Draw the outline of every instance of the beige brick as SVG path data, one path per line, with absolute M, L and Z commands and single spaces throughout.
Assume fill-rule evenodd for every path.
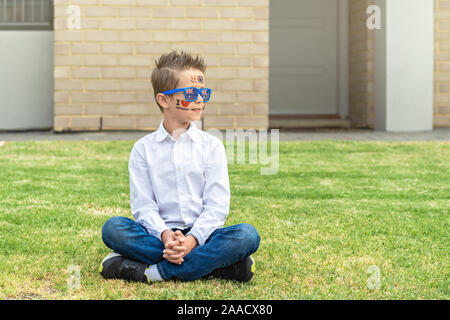
M 220 12 L 222 18 L 253 18 L 253 12 L 252 8 L 222 8 L 221 7 Z
M 56 116 L 55 118 L 54 116 L 54 124 L 53 122 L 54 131 L 62 131 L 65 129 L 69 129 L 70 125 L 71 118 L 67 117 Z
M 269 53 L 269 45 L 267 44 L 238 44 L 237 47 L 237 52 L 240 54 L 261 54 L 268 55 Z
M 85 84 L 87 92 L 88 91 L 107 91 L 116 90 L 117 88 L 117 81 L 113 80 L 87 80 Z
M 268 91 L 269 89 L 269 80 L 254 80 L 253 83 L 253 90 L 256 91 Z
M 240 56 L 236 57 L 221 57 L 220 62 L 222 67 L 223 66 L 242 66 L 247 67 L 251 66 L 251 57 L 247 57 Z
M 102 20 L 101 23 L 101 29 L 106 30 L 110 29 L 113 30 L 133 29 L 134 29 L 135 25 L 134 20 L 127 20 L 116 19 L 112 20 Z
M 133 45 L 131 44 L 117 43 L 112 44 L 108 44 L 104 43 L 103 45 L 102 43 L 102 53 L 105 54 L 129 54 L 133 53 Z
M 120 56 L 119 59 L 119 64 L 122 66 L 150 66 L 151 63 L 150 58 L 151 57 L 145 56 Z
M 235 45 L 231 44 L 209 44 L 205 46 L 205 53 L 208 54 L 234 54 L 236 53 L 236 49 Z
M 161 54 L 165 53 L 170 50 L 169 49 L 170 45 L 167 43 L 144 44 L 142 44 L 138 43 L 137 45 L 136 43 L 136 53 L 139 54 Z
M 92 67 L 88 67 L 90 68 L 72 68 L 72 74 L 73 78 L 79 79 L 90 78 L 99 78 L 100 76 L 100 68 Z
M 109 79 L 122 78 L 134 78 L 135 76 L 135 72 L 134 68 L 124 68 L 116 67 L 114 68 L 102 68 L 101 73 L 103 78 Z
M 243 21 L 236 21 L 236 26 L 237 30 L 256 31 L 268 31 L 269 29 L 269 24 L 268 20 L 245 20 Z
M 269 56 L 254 56 L 253 59 L 253 66 L 256 67 L 268 67 L 269 65 Z
M 54 102 L 57 103 L 68 103 L 69 101 L 69 94 L 66 92 L 54 92 Z
M 235 95 L 234 93 L 226 92 L 214 92 L 211 97 L 211 101 L 214 103 L 231 103 L 235 101 Z
M 88 43 L 90 44 L 82 43 L 72 43 L 72 53 L 75 54 L 90 54 L 95 53 L 95 54 L 100 52 L 100 44 L 96 43 Z
M 148 91 L 151 85 L 151 81 L 133 80 L 120 80 L 119 89 L 121 91 Z
M 105 129 L 129 129 L 134 127 L 134 119 L 129 117 L 103 117 L 102 128 Z
M 236 28 L 236 22 L 232 20 L 220 20 L 212 19 L 210 20 L 205 20 L 204 23 L 204 28 L 206 31 L 223 30 L 227 31 L 228 30 L 235 30 Z
M 217 18 L 218 16 L 218 9 L 214 8 L 187 8 L 186 11 L 186 16 L 189 18 Z
M 266 129 L 268 126 L 268 117 L 237 117 L 237 128 L 243 128 L 248 129 L 252 128 L 257 129 Z
M 269 33 L 267 32 L 254 32 L 253 35 L 253 40 L 256 42 L 268 43 L 269 41 Z
M 123 31 L 119 33 L 119 37 L 120 41 L 127 42 L 148 42 L 152 40 L 152 32 L 140 31 Z
M 135 3 L 135 1 L 133 0 L 102 0 L 102 5 L 106 6 L 110 5 L 114 6 L 123 5 L 134 5 Z
M 122 17 L 150 17 L 151 10 L 148 8 L 137 7 L 133 8 L 132 7 L 130 8 L 119 8 L 119 16 Z
M 253 114 L 258 115 L 268 115 L 269 113 L 269 105 L 267 104 L 255 104 L 253 107 Z
M 257 7 L 253 8 L 253 14 L 255 19 L 269 19 L 269 8 L 255 8 Z
M 237 5 L 241 7 L 269 7 L 269 0 L 237 0 Z
M 72 129 L 91 129 L 98 130 L 100 127 L 100 117 L 73 117 L 72 120 L 72 126 L 71 124 Z
M 188 35 L 188 41 L 199 42 L 215 42 L 219 41 L 219 33 L 211 32 L 196 32 L 190 31 L 192 32 L 188 32 L 187 37 Z
M 136 20 L 136 29 L 155 30 L 167 30 L 169 27 L 169 21 L 171 20 L 155 19 L 139 19 L 141 20 Z
M 129 105 L 120 105 L 119 108 L 119 114 L 124 115 L 148 115 L 152 113 L 152 109 L 150 105 L 140 104 L 133 104 Z
M 202 26 L 202 21 L 200 20 L 190 20 L 185 19 L 181 20 L 171 20 L 170 23 L 169 28 L 172 30 L 201 30 Z
M 136 0 L 136 5 L 149 6 L 165 6 L 169 4 L 169 0 Z
M 226 6 L 233 7 L 235 6 L 235 1 L 233 0 L 204 0 L 204 4 L 205 6 L 222 7 Z
M 134 103 L 134 95 L 133 93 L 115 92 L 106 92 L 108 93 L 103 93 L 103 102 L 116 103 Z
M 97 104 L 100 100 L 100 96 L 99 93 L 92 93 L 76 92 L 72 92 L 71 95 L 72 102 L 79 102 L 77 103 L 84 102 L 97 102 Z
M 57 55 L 66 55 L 70 54 L 70 44 L 66 43 L 56 43 L 55 41 L 54 48 L 54 54 Z
M 251 80 L 231 80 L 229 81 L 223 81 L 221 85 L 221 90 L 226 91 L 252 91 L 253 89 L 253 84 Z
M 153 37 L 155 42 L 168 42 L 181 41 L 185 41 L 186 37 L 186 32 L 182 31 L 168 31 L 164 32 L 154 32 Z
M 211 116 L 205 116 L 204 119 L 204 129 L 212 129 L 214 128 L 218 129 L 229 128 L 234 128 L 234 117 L 230 117 L 218 116 L 217 117 Z
M 117 57 L 115 56 L 86 56 L 85 59 L 85 65 L 88 66 L 109 66 L 116 65 L 117 63 Z
M 220 113 L 222 115 L 251 115 L 252 111 L 251 105 L 241 105 L 225 104 L 221 104 Z
M 174 6 L 181 6 L 185 7 L 186 6 L 199 6 L 202 4 L 202 0 L 188 0 L 190 1 L 182 0 L 170 0 L 170 4 Z
M 65 31 L 55 30 L 54 33 L 54 40 L 57 41 L 81 41 L 82 39 L 83 33 L 80 31 Z
M 269 74 L 268 69 L 269 68 L 239 68 L 237 71 L 237 78 L 240 79 L 268 79 Z
M 156 18 L 163 17 L 180 18 L 185 16 L 185 10 L 184 8 L 180 8 L 168 7 L 166 8 L 154 8 L 153 11 L 153 17 Z
M 72 80 L 65 80 L 55 79 L 54 84 L 54 88 L 55 90 L 64 91 L 81 91 L 83 88 L 83 83 L 82 81 Z
M 267 103 L 268 101 L 268 94 L 260 93 L 253 93 L 255 92 L 246 93 L 238 92 L 237 95 L 237 101 L 241 103 Z
M 233 79 L 236 77 L 236 73 L 237 73 L 235 69 L 215 68 L 208 68 L 205 73 L 205 76 L 209 79 Z
M 54 114 L 57 115 L 82 115 L 83 111 L 83 109 L 82 105 L 59 104 L 55 104 L 54 110 Z
M 117 14 L 117 9 L 113 7 L 88 7 L 84 8 L 84 16 L 87 17 L 115 17 Z
M 221 34 L 222 41 L 225 42 L 251 42 L 253 37 L 252 33 L 248 32 L 225 32 Z
M 203 112 L 204 117 L 205 116 L 212 115 L 218 115 L 219 113 L 219 105 L 215 104 L 211 104 L 207 103 L 205 108 Z
M 117 31 L 87 31 L 84 33 L 84 37 L 85 41 L 94 41 L 98 42 L 111 41 L 115 41 L 119 40 L 119 36 Z
M 70 66 L 83 65 L 83 57 L 79 56 L 62 56 L 56 55 L 54 58 L 54 65 L 57 66 Z
M 70 78 L 70 67 L 55 67 L 54 70 L 54 77 L 55 79 L 59 79 Z
M 139 129 L 156 129 L 158 128 L 163 117 L 162 115 L 156 115 L 154 116 L 140 117 L 136 118 L 136 128 Z
M 117 105 L 113 104 L 87 104 L 86 107 L 85 111 L 87 115 L 112 115 L 117 114 Z

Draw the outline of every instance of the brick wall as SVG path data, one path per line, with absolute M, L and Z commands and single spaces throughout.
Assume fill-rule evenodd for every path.
M 433 116 L 434 127 L 450 127 L 450 1 L 434 0 L 435 6 L 435 52 L 434 75 L 434 93 Z
M 162 116 L 154 101 L 150 78 L 155 59 L 162 54 L 177 49 L 203 55 L 208 65 L 206 73 L 206 85 L 213 89 L 213 96 L 204 113 L 204 128 L 268 128 L 268 33 L 269 0 L 55 0 L 54 83 L 54 94 L 55 110 L 54 131 L 101 130 L 152 130 L 157 128 Z M 69 30 L 67 24 L 69 4 L 81 7 L 81 29 Z
M 362 128 L 374 128 L 375 95 L 374 90 L 375 79 L 374 70 L 374 33 L 366 27 L 367 15 L 366 11 L 369 5 L 374 4 L 374 0 L 350 0 L 350 10 L 349 63 L 349 96 L 349 117 L 353 127 Z

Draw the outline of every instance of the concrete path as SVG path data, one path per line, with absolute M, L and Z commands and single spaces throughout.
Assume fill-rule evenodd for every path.
M 279 136 L 281 141 L 305 140 L 326 140 L 330 139 L 343 140 L 368 141 L 450 141 L 450 128 L 438 128 L 431 131 L 417 132 L 403 132 L 399 133 L 391 132 L 377 131 L 366 129 L 306 129 L 294 131 L 281 131 Z M 80 140 L 137 140 L 153 131 L 114 131 L 88 132 L 54 133 L 51 131 L 29 131 L 27 132 L 0 132 L 0 141 L 26 141 L 49 140 L 79 141 Z

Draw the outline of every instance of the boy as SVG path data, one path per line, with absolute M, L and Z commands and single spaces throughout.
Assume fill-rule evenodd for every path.
M 109 279 L 116 278 L 147 283 L 165 280 L 178 280 L 187 281 L 205 278 L 219 278 L 246 282 L 253 279 L 255 269 L 254 259 L 250 256 L 259 248 L 260 236 L 253 226 L 244 223 L 223 228 L 229 210 L 230 192 L 225 149 L 220 139 L 196 128 L 193 121 L 199 120 L 212 91 L 205 87 L 205 64 L 203 58 L 173 51 L 160 57 L 151 76 L 156 101 L 164 116 L 158 130 L 139 139 L 132 148 L 129 161 L 131 211 L 135 220 L 122 217 L 113 217 L 104 224 L 102 231 L 102 240 L 113 252 L 102 261 L 99 269 L 102 276 Z

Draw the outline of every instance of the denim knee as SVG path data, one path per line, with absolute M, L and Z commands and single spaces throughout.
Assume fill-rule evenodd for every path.
M 102 228 L 102 239 L 105 244 L 109 247 L 110 247 L 111 242 L 115 242 L 116 239 L 115 239 L 118 235 L 118 231 L 120 227 L 124 225 L 124 221 L 125 217 L 116 216 L 109 219 L 105 222 Z
M 251 254 L 255 252 L 259 247 L 260 243 L 260 237 L 258 232 L 255 227 L 251 225 L 246 223 L 239 224 L 239 228 L 243 244 Z

